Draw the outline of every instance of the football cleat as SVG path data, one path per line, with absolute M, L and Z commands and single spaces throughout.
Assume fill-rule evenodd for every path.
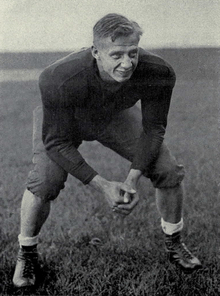
M 198 258 L 197 258 L 190 252 L 186 246 L 182 241 L 181 237 L 180 232 L 178 232 L 172 235 L 166 235 L 165 242 L 166 250 L 168 254 L 170 262 L 175 264 L 177 265 L 186 272 L 189 273 L 202 267 L 202 265 Z
M 36 281 L 36 271 L 38 264 L 38 256 L 37 249 L 36 247 L 30 251 L 26 251 L 21 247 L 19 250 L 17 258 L 16 266 L 13 278 L 13 284 L 17 287 L 23 287 L 34 286 Z

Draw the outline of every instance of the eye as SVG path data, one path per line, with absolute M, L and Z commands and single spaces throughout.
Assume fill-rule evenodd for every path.
M 113 57 L 112 58 L 116 60 L 121 58 L 122 55 L 120 54 L 115 54 L 111 56 Z
M 135 58 L 137 56 L 137 52 L 133 52 L 132 53 L 131 52 L 129 56 L 131 57 L 129 58 Z

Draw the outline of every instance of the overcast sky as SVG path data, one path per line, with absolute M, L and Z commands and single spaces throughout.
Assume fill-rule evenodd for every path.
M 110 12 L 115 12 L 120 13 L 136 21 L 141 25 L 145 32 L 142 38 L 141 45 L 149 48 L 160 47 L 177 47 L 220 46 L 220 0 L 113 0 L 5 0 L 0 0 L 0 22 L 1 30 L 0 51 L 32 51 L 71 50 L 85 46 L 90 46 L 92 41 L 91 36 L 92 32 L 92 28 L 96 21 L 104 15 Z

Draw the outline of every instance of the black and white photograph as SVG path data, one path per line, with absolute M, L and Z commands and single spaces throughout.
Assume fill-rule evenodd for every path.
M 0 0 L 0 154 L 1 158 L 0 185 L 0 295 L 93 296 L 220 296 L 220 88 L 220 0 L 81 0 Z

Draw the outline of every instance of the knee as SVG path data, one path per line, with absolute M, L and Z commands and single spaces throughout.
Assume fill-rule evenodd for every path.
M 160 172 L 158 172 L 152 175 L 150 178 L 152 182 L 154 187 L 159 189 L 166 188 L 173 188 L 178 186 L 179 185 L 180 185 L 184 178 L 185 174 L 185 170 L 183 166 L 184 165 L 175 165 L 174 167 L 167 169 L 169 170 L 164 170 Z
M 52 178 L 48 179 L 45 175 L 40 175 L 35 171 L 34 170 L 29 173 L 27 183 L 27 188 L 31 193 L 40 198 L 45 202 L 50 201 L 56 199 L 60 192 L 64 187 L 65 182 L 66 180 L 65 176 L 60 176 L 60 178 Z

